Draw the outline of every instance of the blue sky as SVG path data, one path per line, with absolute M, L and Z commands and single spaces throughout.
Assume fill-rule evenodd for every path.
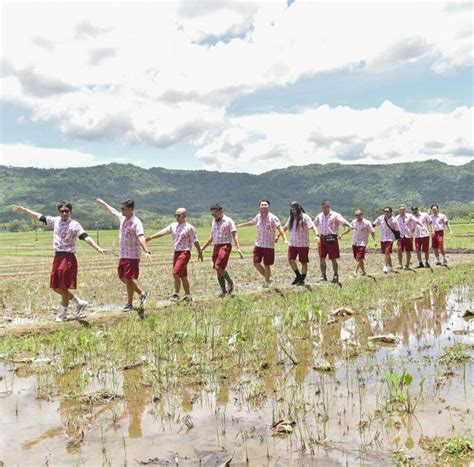
M 121 5 L 112 19 L 106 5 L 90 4 L 63 5 L 54 12 L 64 21 L 47 23 L 52 8 L 46 4 L 34 4 L 31 17 L 45 21 L 19 21 L 30 7 L 23 4 L 1 5 L 5 20 L 0 99 L 1 121 L 1 164 L 46 167 L 93 165 L 114 162 L 130 162 L 145 167 L 260 172 L 295 164 L 339 162 L 344 163 L 387 163 L 436 158 L 452 164 L 463 164 L 472 159 L 472 107 L 473 103 L 472 22 L 466 19 L 473 6 L 464 3 L 455 8 L 441 4 L 361 4 L 357 3 L 333 4 L 242 4 L 223 2 L 198 10 L 188 3 L 168 5 L 141 5 L 132 10 Z M 358 22 L 344 20 L 357 15 Z M 423 13 L 425 22 L 416 20 Z

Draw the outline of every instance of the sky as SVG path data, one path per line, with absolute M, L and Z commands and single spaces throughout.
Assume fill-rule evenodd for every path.
M 111 162 L 130 163 L 146 168 L 195 169 L 258 173 L 289 166 L 314 163 L 381 164 L 437 159 L 452 165 L 462 165 L 474 159 L 473 134 L 474 43 L 472 2 L 321 2 L 285 1 L 257 2 L 188 0 L 183 2 L 124 3 L 102 2 L 1 2 L 0 110 L 1 114 L 0 165 L 49 168 L 92 166 Z

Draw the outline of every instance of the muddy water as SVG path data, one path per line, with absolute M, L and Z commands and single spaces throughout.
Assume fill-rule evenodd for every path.
M 418 300 L 401 304 L 387 303 L 365 316 L 358 315 L 327 325 L 313 327 L 311 333 L 284 343 L 285 349 L 300 362 L 292 366 L 281 348 L 276 350 L 283 363 L 278 373 L 255 375 L 234 367 L 225 381 L 209 380 L 206 385 L 182 385 L 174 393 L 154 394 L 151 388 L 143 384 L 145 368 L 139 367 L 106 375 L 92 374 L 85 368 L 77 368 L 63 377 L 52 373 L 46 360 L 0 364 L 0 459 L 7 465 L 136 465 L 137 460 L 154 465 L 218 465 L 233 456 L 232 465 L 244 464 L 247 459 L 251 465 L 348 465 L 393 463 L 393 452 L 402 450 L 419 463 L 432 460 L 419 446 L 420 436 L 473 436 L 474 419 L 470 408 L 474 397 L 474 363 L 443 365 L 437 362 L 445 347 L 460 343 L 474 345 L 474 323 L 461 318 L 461 312 L 474 307 L 468 289 L 456 288 L 446 296 L 429 293 Z M 420 381 L 424 380 L 422 394 L 413 415 L 387 409 L 387 385 L 382 372 L 391 370 L 399 374 L 404 370 L 415 378 L 410 389 L 413 399 L 417 398 Z M 76 404 L 67 394 L 78 387 L 81 394 L 95 393 L 105 388 L 109 393 L 123 395 L 122 399 L 107 400 L 107 394 L 90 405 L 86 400 Z M 367 336 L 390 332 L 400 338 L 398 345 L 367 345 Z M 281 419 L 295 422 L 292 435 L 274 436 L 271 423 Z M 324 363 L 334 371 L 314 371 L 315 362 Z M 33 366 L 37 366 L 42 370 L 33 376 Z

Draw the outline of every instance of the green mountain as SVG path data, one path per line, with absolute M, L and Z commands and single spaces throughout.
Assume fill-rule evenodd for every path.
M 203 171 L 170 170 L 159 168 L 143 169 L 130 164 L 112 164 L 86 168 L 42 169 L 0 166 L 0 226 L 11 229 L 11 223 L 27 225 L 27 219 L 11 211 L 11 205 L 21 204 L 44 213 L 56 213 L 56 202 L 65 199 L 73 203 L 75 217 L 90 229 L 97 221 L 104 229 L 114 225 L 111 216 L 105 216 L 95 199 L 99 197 L 118 207 L 121 200 L 134 197 L 138 214 L 147 224 L 156 224 L 174 213 L 175 208 L 185 206 L 195 223 L 208 222 L 209 206 L 216 202 L 221 203 L 228 214 L 238 219 L 247 218 L 256 213 L 260 199 L 265 198 L 271 200 L 273 212 L 282 215 L 287 214 L 289 201 L 298 200 L 314 216 L 318 211 L 321 200 L 329 198 L 334 209 L 349 217 L 357 206 L 364 209 L 369 217 L 373 217 L 386 204 L 396 207 L 401 201 L 409 205 L 416 204 L 425 207 L 437 203 L 459 215 L 470 215 L 474 209 L 474 160 L 462 166 L 451 166 L 433 159 L 432 161 L 385 165 L 368 165 L 314 164 L 269 171 L 260 175 Z

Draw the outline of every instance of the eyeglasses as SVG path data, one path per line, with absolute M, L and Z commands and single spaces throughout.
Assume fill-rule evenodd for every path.
M 180 217 L 183 215 L 181 214 L 175 214 L 175 217 Z
M 386 213 L 390 213 L 390 211 L 389 210 L 385 210 L 382 212 Z
M 68 209 L 62 209 L 64 210 L 59 210 L 60 213 L 68 213 L 71 211 Z

